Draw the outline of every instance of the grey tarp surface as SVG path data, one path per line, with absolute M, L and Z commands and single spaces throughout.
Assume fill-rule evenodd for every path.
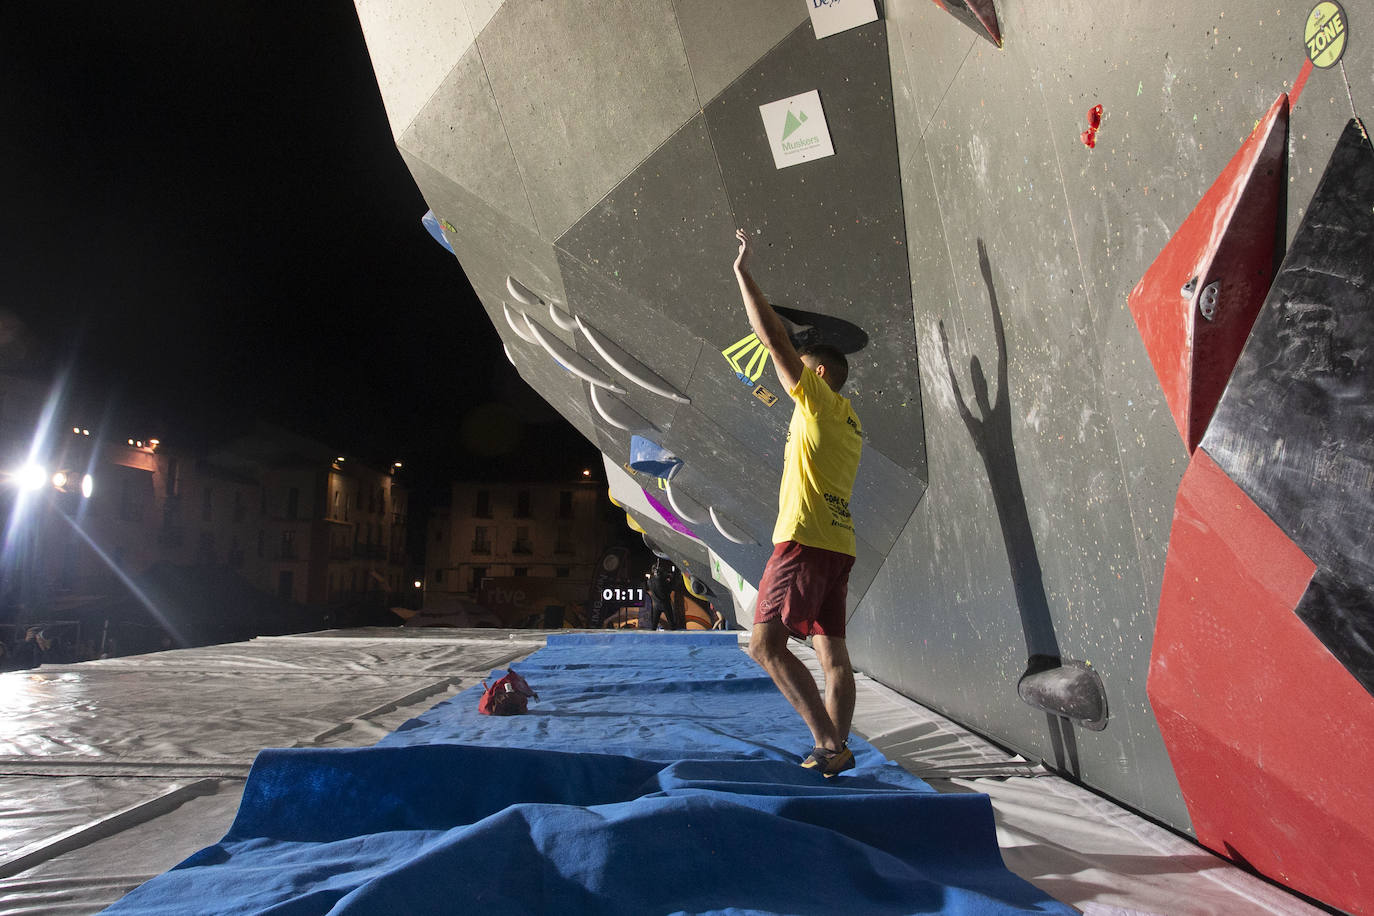
M 373 630 L 281 637 L 0 675 L 0 699 L 7 714 L 0 721 L 0 914 L 90 914 L 222 836 L 234 816 L 248 767 L 261 747 L 369 746 L 420 711 L 543 646 L 545 634 L 533 631 Z M 1213 914 L 1318 912 L 1289 894 L 1242 872 L 1207 851 L 1007 752 L 862 675 L 854 728 L 894 760 L 942 791 L 978 791 L 992 797 L 1004 859 L 1011 870 L 1061 900 L 1091 913 Z M 809 649 L 796 647 L 814 668 Z

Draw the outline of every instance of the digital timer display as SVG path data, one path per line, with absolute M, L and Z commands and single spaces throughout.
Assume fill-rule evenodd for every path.
M 644 588 L 607 588 L 603 590 L 603 599 L 607 601 L 628 602 L 642 602 L 644 598 Z

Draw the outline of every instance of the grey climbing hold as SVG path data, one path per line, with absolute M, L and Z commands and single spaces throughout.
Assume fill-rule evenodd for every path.
M 1216 314 L 1219 300 L 1219 281 L 1214 281 L 1204 288 L 1199 299 L 1199 309 L 1203 317 L 1209 321 L 1213 320 Z
M 1027 704 L 1043 711 L 1070 719 L 1083 727 L 1096 731 L 1105 729 L 1108 719 L 1108 705 L 1104 685 L 1098 673 L 1089 663 L 1046 655 L 1032 655 L 1017 685 L 1018 696 Z

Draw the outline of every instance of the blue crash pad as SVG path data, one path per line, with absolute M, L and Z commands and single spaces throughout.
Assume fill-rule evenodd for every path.
M 804 725 L 730 634 L 630 634 L 550 637 L 549 646 L 514 666 L 541 695 L 524 717 L 488 717 L 477 714 L 478 686 L 438 705 L 370 748 L 267 750 L 258 755 L 237 816 L 224 839 L 132 892 L 106 912 L 151 914 L 271 912 L 275 914 L 514 913 L 1073 913 L 1003 868 L 986 795 L 940 795 L 856 738 L 857 769 L 829 781 L 796 765 L 810 742 Z

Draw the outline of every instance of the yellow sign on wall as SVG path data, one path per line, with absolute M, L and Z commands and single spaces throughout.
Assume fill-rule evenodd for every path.
M 756 385 L 763 372 L 770 354 L 756 334 L 751 334 L 726 348 L 722 353 L 733 369 L 740 381 L 751 386 Z
M 1343 54 L 1348 40 L 1348 25 L 1345 11 L 1340 4 L 1331 0 L 1324 0 L 1315 6 L 1307 17 L 1304 38 L 1308 55 L 1315 67 L 1325 69 L 1337 65 Z

